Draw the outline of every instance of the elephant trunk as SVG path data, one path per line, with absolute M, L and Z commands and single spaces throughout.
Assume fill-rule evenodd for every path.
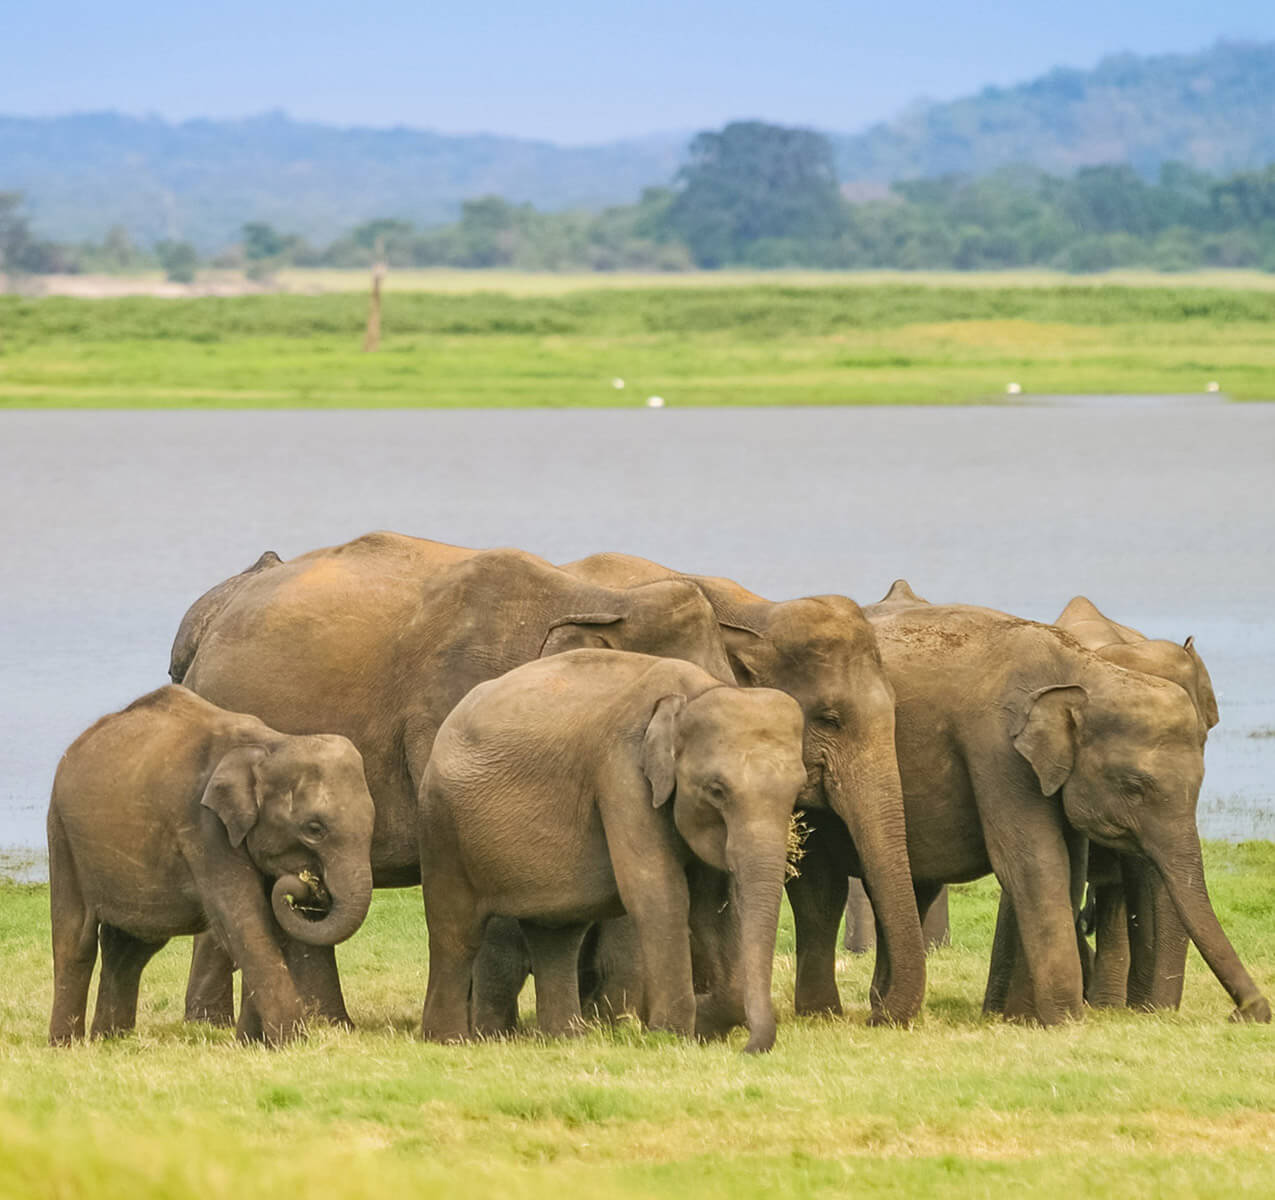
M 776 1039 L 776 1023 L 772 994 L 773 962 L 785 873 L 785 826 L 778 833 L 732 840 L 727 849 L 727 860 L 731 871 L 740 942 L 739 966 L 742 972 L 744 1012 L 750 1036 L 745 1048 L 745 1053 L 763 1053 L 772 1049 Z
M 872 996 L 872 1023 L 908 1024 L 918 1015 L 923 999 L 926 973 L 924 943 L 908 858 L 902 787 L 894 747 L 894 717 L 892 704 L 881 727 L 854 758 L 844 776 L 830 766 L 825 769 L 824 784 L 828 803 L 847 825 L 857 852 L 880 931 L 878 955 L 883 957 L 882 993 Z
M 271 904 L 276 920 L 287 935 L 305 944 L 316 946 L 333 946 L 349 938 L 359 928 L 366 916 L 371 903 L 372 883 L 370 865 L 363 864 L 353 869 L 335 869 L 324 872 L 323 886 L 330 895 L 331 903 L 325 915 L 312 920 L 298 910 L 296 903 L 314 895 L 314 885 L 294 875 L 282 876 L 276 880 L 271 893 Z
M 1208 965 L 1237 1006 L 1231 1019 L 1267 1023 L 1271 1020 L 1271 1007 L 1242 963 L 1219 922 L 1211 904 L 1205 881 L 1198 834 L 1193 822 L 1185 836 L 1169 845 L 1160 845 L 1144 838 L 1144 846 L 1163 879 L 1186 931 Z

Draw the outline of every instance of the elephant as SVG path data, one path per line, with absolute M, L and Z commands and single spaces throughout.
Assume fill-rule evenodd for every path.
M 800 703 L 805 717 L 804 755 L 809 778 L 801 800 L 803 810 L 849 826 L 860 849 L 864 874 L 883 919 L 882 951 L 890 956 L 894 968 L 883 991 L 872 993 L 870 1022 L 907 1024 L 918 1014 L 924 990 L 925 953 L 908 866 L 900 784 L 894 746 L 894 694 L 883 670 L 870 626 L 853 600 L 835 594 L 773 603 L 724 578 L 682 574 L 640 557 L 602 552 L 564 565 L 564 570 L 590 581 L 621 586 L 656 580 L 688 579 L 699 586 L 717 614 L 735 677 L 742 686 L 765 686 L 786 692 Z M 478 958 L 475 980 L 475 1022 L 486 1032 L 508 1031 L 516 1020 L 518 992 L 526 975 L 527 960 L 514 931 L 498 920 L 488 927 L 495 933 Z M 598 948 L 619 947 L 612 959 L 629 966 L 612 974 L 587 957 L 581 962 L 587 1001 L 607 1016 L 640 997 L 640 973 L 627 949 L 634 939 L 620 927 L 598 931 Z M 715 992 L 723 1025 L 729 1024 L 741 1001 Z M 714 990 L 712 970 L 697 970 L 697 987 Z
M 375 887 L 410 886 L 420 882 L 416 821 L 417 795 L 438 727 L 455 704 L 475 685 L 543 655 L 586 646 L 625 649 L 691 660 L 722 682 L 734 682 L 714 612 L 693 582 L 670 580 L 632 588 L 591 585 L 522 550 L 477 551 L 383 531 L 309 553 L 238 579 L 227 600 L 203 625 L 181 682 L 217 704 L 254 714 L 287 733 L 330 731 L 346 735 L 362 753 L 376 813 L 371 856 Z M 230 964 L 209 939 L 198 939 L 187 994 L 187 1016 L 227 1021 L 232 997 Z M 333 954 L 323 970 L 310 973 L 320 1010 L 331 1019 L 349 1022 Z M 205 596 L 192 611 L 216 604 Z
M 252 566 L 209 590 L 184 615 L 174 640 L 170 656 L 169 676 L 173 683 L 182 683 L 205 631 L 249 579 L 262 571 L 281 565 L 283 561 L 275 551 L 269 550 L 262 554 Z
M 577 965 L 582 940 L 593 921 L 628 913 L 637 936 L 643 965 L 647 1024 L 690 1036 L 697 1026 L 690 929 L 703 944 L 732 937 L 712 927 L 736 927 L 749 1052 L 769 1051 L 776 1037 L 771 975 L 793 808 L 808 779 L 803 757 L 803 715 L 796 701 L 779 690 L 733 688 L 688 662 L 609 650 L 579 649 L 524 665 L 471 690 L 440 726 L 420 796 L 420 862 L 429 941 L 429 975 L 421 1035 L 442 1042 L 468 1038 L 472 970 L 489 916 L 518 917 L 533 960 L 539 1022 L 545 1033 L 564 1034 L 581 1018 Z M 686 868 L 696 862 L 730 878 L 730 905 L 696 903 Z
M 1270 1006 L 1240 961 L 1214 914 L 1205 884 L 1195 813 L 1203 768 L 1200 722 L 1193 702 L 1177 684 L 1108 662 L 1056 628 L 969 605 L 932 606 L 901 604 L 871 618 L 881 657 L 897 696 L 897 745 L 906 814 L 908 854 L 922 916 L 942 885 L 995 873 L 1013 904 L 1038 1018 L 1047 1026 L 1082 1014 L 1082 970 L 1073 917 L 1073 860 L 1086 841 L 1152 861 L 1187 932 L 1236 1005 L 1235 1019 L 1270 1021 Z M 799 876 L 788 885 L 798 934 L 798 1010 L 832 1007 L 836 935 L 846 896 L 846 876 L 859 873 L 852 842 L 826 823 L 808 838 Z M 878 978 L 891 967 L 878 956 Z
M 344 736 L 287 736 L 252 717 L 222 710 L 183 687 L 168 685 L 99 720 L 73 743 L 58 764 L 48 816 L 48 831 L 54 982 L 49 1042 L 60 1045 L 83 1037 L 89 986 L 100 942 L 102 967 L 92 1033 L 97 1038 L 134 1029 L 141 971 L 169 938 L 211 929 L 243 972 L 244 999 L 238 1033 L 241 1040 L 285 1041 L 299 1034 L 305 1015 L 302 995 L 313 952 L 345 940 L 360 928 L 373 893 L 370 856 L 375 812 L 358 750 Z
M 1145 857 L 1119 854 L 1095 844 L 1089 848 L 1086 874 L 1093 907 L 1092 921 L 1097 943 L 1087 971 L 1086 1001 L 1097 1007 L 1127 1006 L 1139 1009 L 1176 1008 L 1180 1005 L 1189 937 L 1177 915 L 1162 877 Z M 1201 745 L 1220 718 L 1210 675 L 1191 638 L 1183 644 L 1145 637 L 1140 631 L 1108 619 L 1086 596 L 1075 596 L 1053 623 L 1105 660 L 1177 683 L 1189 696 L 1197 712 Z M 1015 976 L 1012 913 L 1007 902 L 1002 902 L 984 1010 L 1030 1016 L 1031 1003 L 1021 971 Z

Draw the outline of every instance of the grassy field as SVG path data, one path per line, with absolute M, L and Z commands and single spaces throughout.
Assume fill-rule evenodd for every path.
M 367 299 L 356 293 L 187 299 L 0 299 L 0 407 L 310 407 L 635 406 L 658 394 L 670 405 L 959 404 L 1003 398 L 1011 381 L 1029 393 L 1201 393 L 1212 380 L 1234 399 L 1275 398 L 1275 293 L 1246 278 L 1242 287 L 1194 281 L 1189 285 L 1060 282 L 1056 275 L 964 280 L 948 276 L 909 282 L 796 278 L 759 284 L 755 275 L 733 281 L 610 280 L 623 286 L 580 288 L 572 277 L 530 276 L 484 279 L 491 292 L 453 272 L 436 279 L 437 290 L 392 293 L 385 300 L 385 340 L 379 354 L 360 352 Z
M 620 1026 L 566 1042 L 521 1039 L 457 1047 L 424 1046 L 413 1041 L 427 968 L 418 893 L 379 893 L 366 928 L 339 952 L 358 1033 L 316 1032 L 306 1044 L 275 1052 L 237 1047 L 226 1033 L 180 1023 L 186 943 L 174 943 L 155 960 L 145 978 L 137 1037 L 56 1052 L 42 1045 L 50 988 L 46 888 L 11 884 L 0 890 L 0 1197 L 122 1198 L 198 1196 L 211 1200 L 261 1194 L 348 1198 L 443 1194 L 510 1197 L 691 1195 L 708 1200 L 770 1196 L 906 1195 L 979 1197 L 1017 1193 L 1121 1197 L 1269 1195 L 1275 1186 L 1275 1032 L 1227 1024 L 1228 1000 L 1193 953 L 1182 1014 L 1151 1017 L 1111 1011 L 1051 1032 L 982 1020 L 979 1002 L 994 914 L 995 888 L 982 883 L 957 890 L 952 903 L 955 944 L 932 955 L 925 1015 L 914 1030 L 869 1030 L 864 1023 L 868 961 L 846 956 L 839 971 L 849 1014 L 838 1021 L 793 1018 L 791 930 L 782 931 L 776 983 L 782 1021 L 777 1051 L 754 1061 L 737 1053 L 743 1034 L 727 1045 L 698 1046 Z M 1223 921 L 1258 981 L 1275 992 L 1275 844 L 1207 847 L 1211 887 Z

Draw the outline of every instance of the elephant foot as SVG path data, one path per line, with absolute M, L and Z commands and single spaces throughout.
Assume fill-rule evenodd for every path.
M 795 996 L 794 1001 L 794 1010 L 797 1016 L 834 1016 L 839 1017 L 843 1015 L 843 1010 L 839 995 L 835 994 L 820 996 Z
M 695 1027 L 695 1035 L 699 1040 L 711 1041 L 724 1039 L 732 1030 L 746 1023 L 745 1014 L 740 1006 L 722 1002 L 710 994 L 697 996 Z
M 1272 1015 L 1270 1003 L 1263 995 L 1259 994 L 1242 1002 L 1231 1015 L 1231 1022 L 1270 1024 Z
M 874 1028 L 889 1028 L 910 1029 L 914 1023 L 915 1017 L 901 1018 L 884 1009 L 878 1008 L 872 1008 L 869 1013 L 867 1025 Z

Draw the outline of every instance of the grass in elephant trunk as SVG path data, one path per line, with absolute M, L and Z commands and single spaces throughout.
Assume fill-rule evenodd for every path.
M 1149 1017 L 1119 1012 L 1091 1013 L 1086 1022 L 1047 1032 L 983 1021 L 979 1009 L 995 911 L 996 887 L 986 881 L 956 890 L 951 902 L 954 944 L 931 957 L 927 1008 L 914 1031 L 865 1027 L 869 959 L 846 955 L 837 973 L 851 1016 L 839 1021 L 792 1017 L 792 926 L 781 928 L 775 982 L 781 1025 L 776 1050 L 760 1060 L 738 1055 L 742 1031 L 727 1045 L 697 1046 L 623 1026 L 564 1042 L 516 1041 L 455 1047 L 425 1046 L 414 1040 L 426 975 L 424 928 L 416 891 L 379 893 L 362 932 L 339 949 L 357 1034 L 320 1030 L 308 1043 L 273 1052 L 237 1047 L 229 1033 L 181 1024 L 187 945 L 181 940 L 161 953 L 146 974 L 136 1038 L 54 1052 L 43 1044 L 50 984 L 46 887 L 16 884 L 0 889 L 0 959 L 7 985 L 0 995 L 0 1196 L 232 1197 L 321 1188 L 333 1200 L 462 1188 L 467 1195 L 553 1195 L 587 1189 L 592 1196 L 921 1194 L 956 1197 L 1069 1188 L 1087 1196 L 1216 1195 L 1268 1189 L 1275 1174 L 1275 1041 L 1269 1028 L 1227 1025 L 1228 999 L 1193 952 L 1181 1014 Z M 1222 920 L 1259 984 L 1275 992 L 1275 844 L 1208 847 L 1209 883 Z

